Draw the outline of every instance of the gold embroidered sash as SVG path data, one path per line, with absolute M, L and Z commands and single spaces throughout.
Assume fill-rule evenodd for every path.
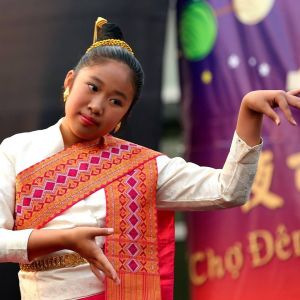
M 105 247 L 105 254 L 118 272 L 122 283 L 118 287 L 109 279 L 106 280 L 106 299 L 113 300 L 117 299 L 132 300 L 161 300 L 161 293 L 158 248 L 158 235 L 156 205 L 156 192 L 157 172 L 155 160 L 150 160 L 112 183 L 105 189 L 107 202 L 107 212 L 106 223 L 108 227 L 112 227 L 116 230 L 113 235 L 106 238 Z
M 60 214 L 79 201 L 83 199 L 134 169 L 139 166 L 161 154 L 141 146 L 118 139 L 107 135 L 103 146 L 88 143 L 76 144 L 26 169 L 18 174 L 16 180 L 15 229 L 37 228 L 41 228 L 56 216 Z
M 64 150 L 36 164 L 17 175 L 16 194 L 16 214 L 15 229 L 40 228 L 73 205 L 101 188 L 105 189 L 107 205 L 106 226 L 115 228 L 114 234 L 106 237 L 105 254 L 112 263 L 121 278 L 121 286 L 116 286 L 110 279 L 106 279 L 106 300 L 160 300 L 164 294 L 163 299 L 172 299 L 173 283 L 174 234 L 173 213 L 164 213 L 164 227 L 158 226 L 156 203 L 157 170 L 155 158 L 161 154 L 141 146 L 108 136 L 103 146 L 88 144 L 78 144 Z M 170 228 L 166 227 L 168 223 Z

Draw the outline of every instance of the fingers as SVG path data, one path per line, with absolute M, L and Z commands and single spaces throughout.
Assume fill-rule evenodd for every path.
M 112 279 L 116 284 L 120 284 L 120 280 L 115 270 L 112 265 L 102 251 L 100 252 L 102 252 L 97 259 L 97 261 L 93 261 L 95 262 L 91 263 L 91 267 L 92 265 L 98 270 L 92 270 L 97 277 L 98 278 L 101 280 L 103 274 L 101 274 L 102 272 L 108 277 Z
M 292 95 L 295 96 L 300 97 L 300 88 L 296 89 L 294 89 L 287 92 L 288 95 Z
M 93 260 L 94 267 L 99 270 L 102 270 L 103 273 L 110 278 L 118 285 L 120 281 L 116 271 L 115 270 L 112 265 L 107 258 L 103 253 L 103 252 L 99 247 L 94 259 Z M 93 239 L 97 237 L 98 236 L 105 236 L 110 235 L 114 232 L 114 228 L 91 228 L 90 234 Z M 99 278 L 101 278 L 101 273 L 97 272 L 94 269 L 94 274 Z
M 293 125 L 297 125 L 297 124 L 293 116 L 289 106 L 289 102 L 291 101 L 290 97 L 287 93 L 283 92 L 277 94 L 274 100 L 278 105 L 281 110 L 284 114 L 287 120 Z M 278 123 L 275 122 L 278 126 L 280 122 Z
M 103 282 L 105 277 L 104 273 L 100 270 L 97 268 L 96 268 L 94 264 L 90 263 L 90 267 L 92 271 L 99 280 Z
M 91 236 L 91 237 L 102 236 L 106 236 L 110 235 L 114 233 L 114 229 L 112 228 L 102 228 L 90 227 L 89 229 Z
M 101 275 L 100 270 L 108 277 L 112 279 L 116 284 L 120 284 L 120 280 L 115 270 L 112 265 L 104 254 L 101 248 L 97 244 L 96 237 L 101 236 L 106 236 L 110 235 L 114 232 L 113 228 L 108 228 L 86 227 L 77 227 L 75 233 L 73 245 L 70 249 L 78 253 L 88 261 L 92 265 L 96 267 L 91 269 L 97 277 L 97 278 L 101 279 Z M 95 268 L 99 270 L 96 272 Z
M 289 105 L 290 105 L 298 109 L 300 109 L 300 93 L 299 96 L 288 94 L 287 93 L 287 97 Z
M 288 101 L 289 105 L 290 105 L 296 108 L 300 109 L 300 87 L 299 89 L 295 89 L 288 92 L 287 93 Z
M 277 126 L 280 125 L 281 120 L 280 119 L 278 115 L 270 106 L 266 106 L 264 112 L 264 114 L 270 118 Z

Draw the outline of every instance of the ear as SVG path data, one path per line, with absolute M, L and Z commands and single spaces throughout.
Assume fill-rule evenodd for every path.
M 75 78 L 75 71 L 73 70 L 69 70 L 67 74 L 64 81 L 64 86 L 65 90 L 67 88 L 71 89 L 72 86 Z

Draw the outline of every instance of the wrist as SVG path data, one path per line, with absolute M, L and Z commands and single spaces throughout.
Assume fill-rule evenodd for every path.
M 65 249 L 71 249 L 72 243 L 71 244 L 72 239 L 70 238 L 71 234 L 70 233 L 71 229 L 40 229 L 36 230 L 33 230 L 29 238 L 28 243 L 28 259 L 31 260 L 41 256 L 46 255 L 53 252 Z
M 239 136 L 250 146 L 256 145 L 260 142 L 263 114 L 255 109 L 255 99 L 253 99 L 254 95 L 247 93 L 242 100 L 240 107 L 237 124 L 236 131 Z
M 74 247 L 75 245 L 74 241 L 76 240 L 75 234 L 76 236 L 75 229 L 73 228 L 69 228 L 71 229 L 67 229 L 61 230 L 60 237 L 59 236 L 60 246 L 63 248 L 61 249 L 66 249 L 74 251 Z
M 261 115 L 261 113 L 259 113 L 254 109 L 254 105 L 251 93 L 247 93 L 243 98 L 241 104 L 241 110 L 242 110 L 247 113 L 255 115 Z

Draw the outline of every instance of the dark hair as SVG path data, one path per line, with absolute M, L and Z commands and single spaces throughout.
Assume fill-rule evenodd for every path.
M 79 72 L 81 68 L 94 65 L 105 61 L 110 59 L 118 61 L 124 63 L 131 69 L 132 73 L 132 83 L 135 90 L 133 101 L 129 110 L 126 115 L 128 114 L 138 99 L 141 93 L 142 88 L 144 83 L 144 73 L 141 65 L 137 58 L 127 50 L 119 46 L 100 46 L 92 49 L 82 56 L 80 60 L 75 68 L 75 73 Z M 115 39 L 124 40 L 123 34 L 120 28 L 116 25 L 112 23 L 106 23 L 98 30 L 97 35 L 97 41 L 108 39 Z

